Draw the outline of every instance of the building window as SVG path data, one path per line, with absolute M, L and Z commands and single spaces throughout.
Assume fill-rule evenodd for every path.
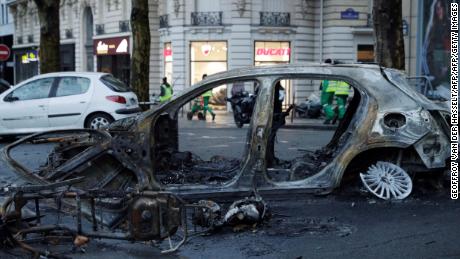
M 358 45 L 357 48 L 357 61 L 360 62 L 365 62 L 369 63 L 370 62 L 374 62 L 374 46 L 372 45 Z
M 172 83 L 173 81 L 173 76 L 172 63 L 173 59 L 172 52 L 172 47 L 170 42 L 164 44 L 163 57 L 164 55 L 164 76 L 168 78 L 168 81 Z
M 208 41 L 206 42 L 191 42 L 190 46 L 191 78 L 191 83 L 194 84 L 202 80 L 202 75 L 205 74 L 210 75 L 227 70 L 227 42 L 223 41 Z M 221 98 L 222 96 L 227 97 L 227 89 L 226 85 L 213 88 L 213 97 L 211 100 L 211 104 L 225 108 L 226 106 L 225 98 Z

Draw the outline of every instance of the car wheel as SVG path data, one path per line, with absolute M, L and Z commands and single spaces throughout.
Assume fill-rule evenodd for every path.
M 91 116 L 87 119 L 85 127 L 87 128 L 94 129 L 99 129 L 99 128 L 107 126 L 115 120 L 110 116 L 106 114 L 101 113 L 97 113 Z

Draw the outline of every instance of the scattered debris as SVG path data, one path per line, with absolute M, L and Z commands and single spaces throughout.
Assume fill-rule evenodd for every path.
M 259 197 L 251 197 L 240 200 L 234 202 L 229 208 L 224 218 L 224 222 L 229 225 L 233 226 L 240 225 L 253 225 L 261 222 L 265 217 L 267 210 L 267 206 L 265 202 Z

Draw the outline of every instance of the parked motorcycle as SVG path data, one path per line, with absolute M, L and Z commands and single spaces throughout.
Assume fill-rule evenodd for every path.
M 237 93 L 230 98 L 225 98 L 231 105 L 233 112 L 235 124 L 239 128 L 243 127 L 243 125 L 250 122 L 256 99 L 256 95 L 250 94 L 246 91 L 242 91 Z
M 303 102 L 295 106 L 295 112 L 297 113 L 298 117 L 309 118 L 318 118 L 321 116 L 322 110 L 322 106 L 318 97 L 314 94 L 313 94 Z

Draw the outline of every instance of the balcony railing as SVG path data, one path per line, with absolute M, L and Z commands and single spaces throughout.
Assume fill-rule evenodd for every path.
M 169 27 L 169 18 L 167 14 L 165 15 L 163 15 L 159 17 L 160 27 L 161 28 L 165 28 Z
M 263 26 L 290 26 L 290 13 L 286 12 L 260 12 L 260 25 Z
M 191 15 L 191 22 L 193 26 L 221 26 L 222 24 L 222 12 L 192 12 Z

